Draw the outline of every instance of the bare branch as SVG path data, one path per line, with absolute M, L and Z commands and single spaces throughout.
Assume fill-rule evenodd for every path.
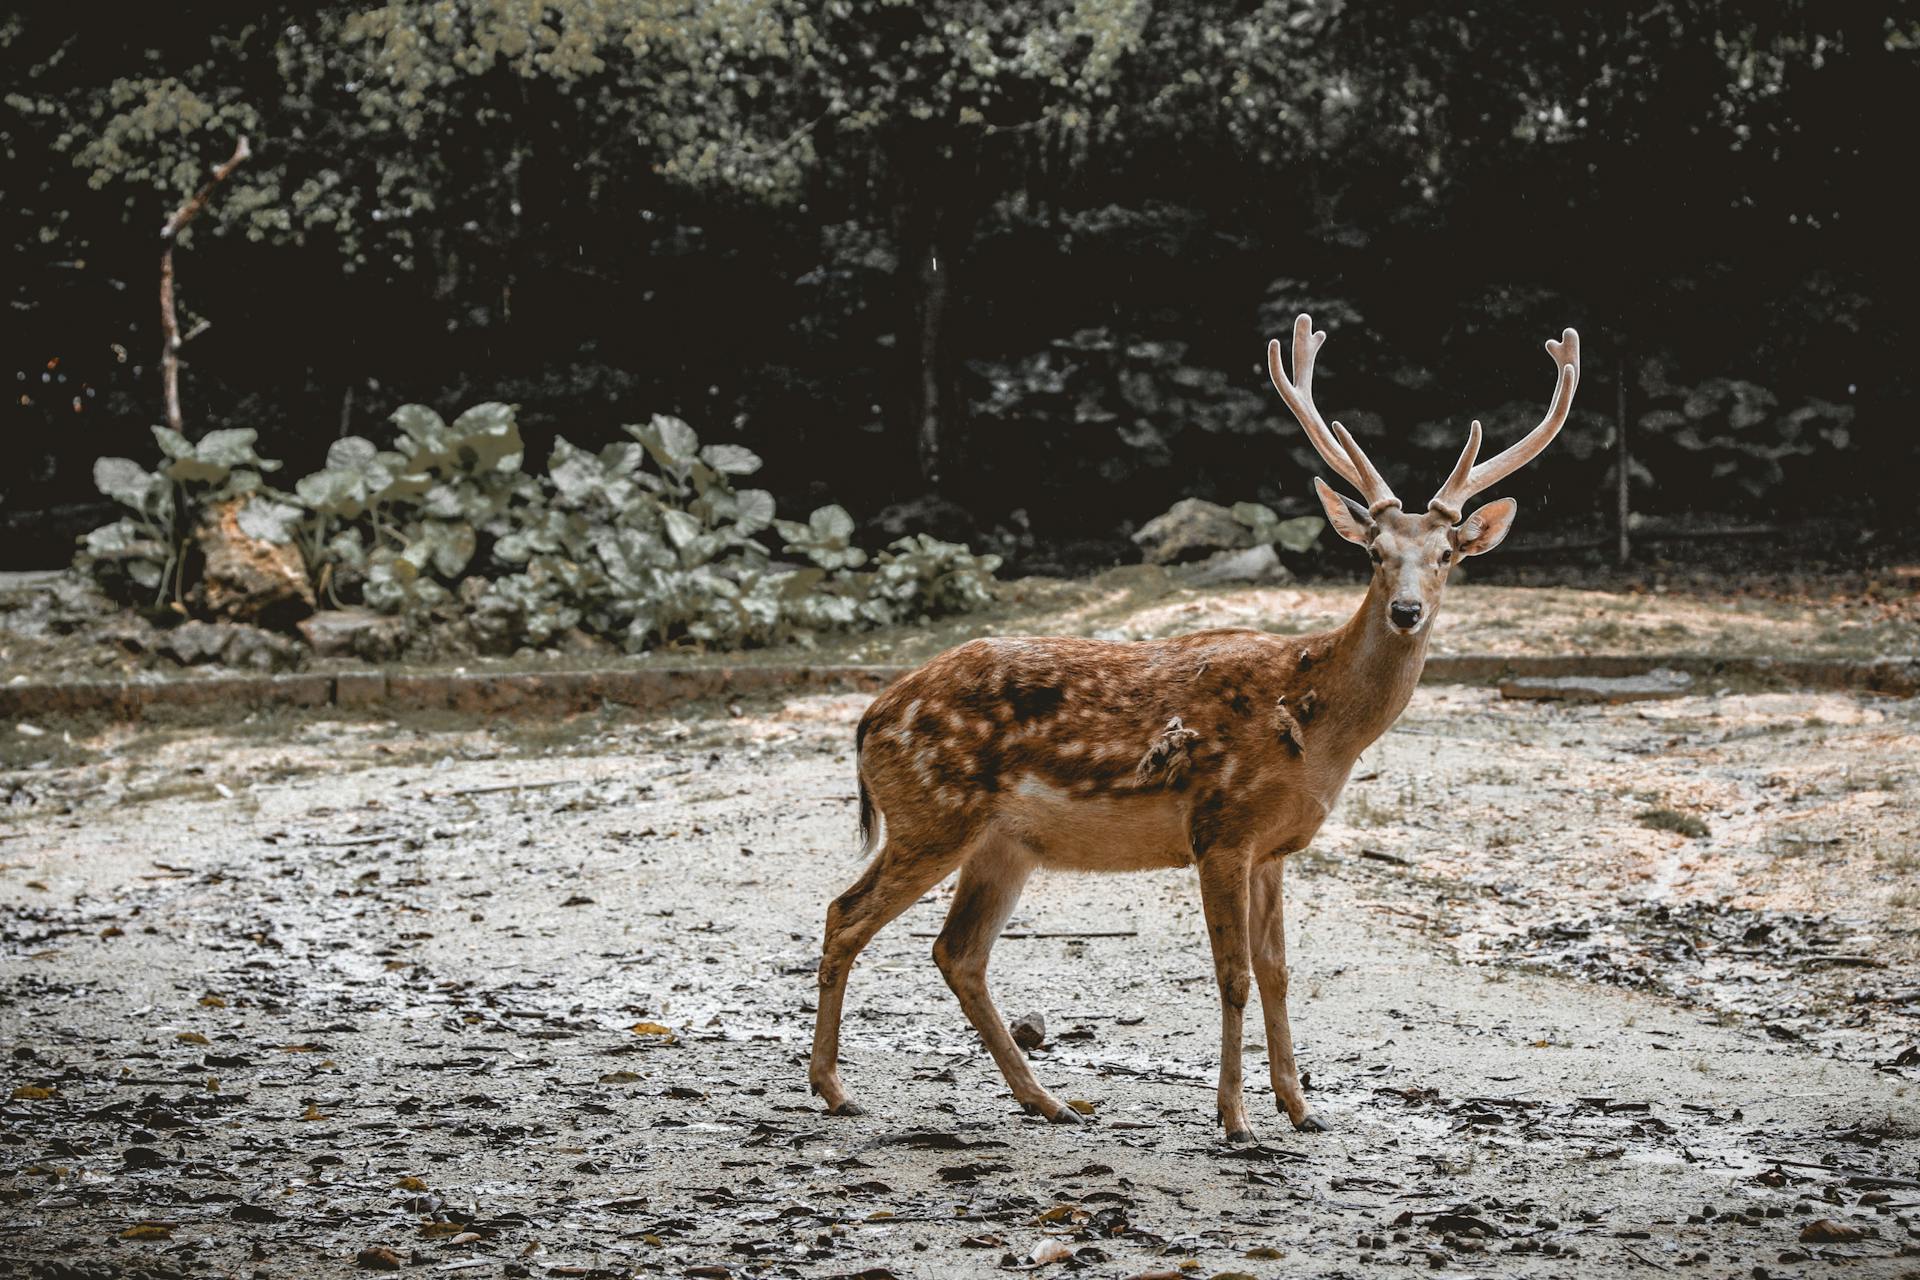
M 251 155 L 249 139 L 243 134 L 238 140 L 232 156 L 214 170 L 210 179 L 197 193 L 177 208 L 161 229 L 162 246 L 159 293 L 163 346 L 160 360 L 166 421 L 171 430 L 181 431 L 183 422 L 179 393 L 179 350 L 186 340 L 204 331 L 209 325 L 203 319 L 186 338 L 179 331 L 176 307 L 173 253 L 178 235 L 206 206 L 218 185 L 227 179 L 235 169 Z

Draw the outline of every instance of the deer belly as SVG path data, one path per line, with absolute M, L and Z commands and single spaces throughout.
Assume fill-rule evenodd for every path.
M 1185 866 L 1192 862 L 1185 806 L 1164 794 L 1143 796 L 1081 795 L 1026 777 L 1004 794 L 996 808 L 995 823 L 1003 833 L 1026 847 L 1042 865 L 1061 869 L 1095 871 L 1123 871 Z

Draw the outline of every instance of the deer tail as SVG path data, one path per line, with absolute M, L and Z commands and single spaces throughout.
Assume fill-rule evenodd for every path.
M 864 741 L 870 727 L 872 714 L 870 710 L 860 721 L 856 730 L 856 765 L 858 800 L 858 820 L 863 856 L 871 856 L 875 850 L 878 834 L 875 818 L 876 812 L 865 776 L 862 757 Z

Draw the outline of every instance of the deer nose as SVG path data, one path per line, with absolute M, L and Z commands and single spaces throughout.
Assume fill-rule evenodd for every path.
M 1393 601 L 1389 607 L 1390 618 L 1395 626 L 1409 630 L 1418 624 L 1422 613 L 1422 605 L 1416 601 Z

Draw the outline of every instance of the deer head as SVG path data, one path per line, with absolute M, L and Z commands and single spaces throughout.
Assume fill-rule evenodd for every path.
M 1444 584 L 1458 558 L 1490 552 L 1506 538 L 1518 507 L 1513 498 L 1503 498 L 1464 516 L 1466 500 L 1518 470 L 1545 449 L 1566 422 L 1579 378 L 1579 338 L 1571 327 L 1545 345 L 1557 366 L 1557 383 L 1546 417 L 1520 441 L 1486 462 L 1477 461 L 1482 439 L 1482 423 L 1471 422 L 1467 444 L 1449 477 L 1419 516 L 1407 513 L 1351 433 L 1338 421 L 1328 424 L 1312 401 L 1313 361 L 1327 334 L 1313 331 L 1309 315 L 1298 316 L 1293 331 L 1293 380 L 1286 377 L 1278 339 L 1269 343 L 1268 364 L 1274 385 L 1327 465 L 1361 494 L 1362 503 L 1346 497 L 1316 476 L 1315 489 L 1331 526 L 1343 538 L 1367 549 L 1374 566 L 1370 600 L 1382 625 L 1407 637 L 1422 632 L 1436 611 Z

